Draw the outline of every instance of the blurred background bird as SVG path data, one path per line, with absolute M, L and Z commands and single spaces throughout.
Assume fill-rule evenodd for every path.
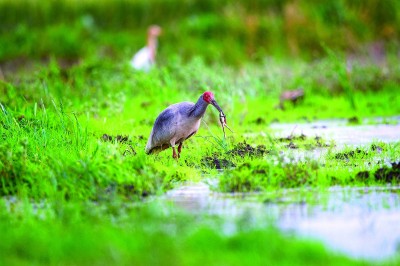
M 212 104 L 221 114 L 222 110 L 215 100 L 212 92 L 206 90 L 199 98 L 196 103 L 188 102 L 183 102 L 171 105 L 163 111 L 160 114 L 156 119 L 146 146 L 146 153 L 150 154 L 156 151 L 161 151 L 171 147 L 173 151 L 173 158 L 179 158 L 180 156 L 183 141 L 189 138 L 197 132 L 199 128 L 201 120 L 209 104 Z M 175 148 L 175 144 L 179 144 L 177 153 Z
M 155 25 L 153 25 L 148 28 L 147 37 L 147 45 L 138 51 L 132 58 L 130 62 L 131 66 L 135 69 L 139 70 L 148 71 L 153 67 L 156 61 L 157 43 L 158 43 L 157 39 L 159 35 L 160 35 L 162 31 L 160 26 Z

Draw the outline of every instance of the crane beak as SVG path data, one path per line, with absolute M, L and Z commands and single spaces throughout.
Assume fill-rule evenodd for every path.
M 215 100 L 212 100 L 211 103 L 220 113 L 223 112 L 221 108 Z

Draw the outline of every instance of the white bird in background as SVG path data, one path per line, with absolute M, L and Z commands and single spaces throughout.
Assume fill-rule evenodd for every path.
M 147 46 L 144 47 L 137 52 L 133 57 L 130 62 L 131 66 L 136 69 L 145 71 L 149 71 L 154 64 L 155 64 L 157 45 L 157 38 L 161 33 L 161 27 L 160 27 L 156 25 L 153 25 L 149 27 L 147 35 Z

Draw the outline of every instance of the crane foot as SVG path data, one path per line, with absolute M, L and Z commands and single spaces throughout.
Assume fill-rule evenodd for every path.
M 171 156 L 175 159 L 178 159 L 180 157 L 179 154 L 176 153 L 176 151 L 175 147 L 172 147 L 173 151 L 173 156 Z

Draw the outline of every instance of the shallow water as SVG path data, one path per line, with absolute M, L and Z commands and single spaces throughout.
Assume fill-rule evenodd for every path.
M 247 226 L 262 227 L 272 223 L 285 232 L 293 233 L 301 237 L 310 238 L 321 241 L 332 250 L 341 253 L 357 258 L 378 259 L 384 259 L 397 254 L 400 243 L 400 187 L 367 187 L 363 188 L 349 187 L 335 187 L 324 190 L 282 190 L 278 197 L 263 202 L 258 199 L 266 195 L 254 194 L 228 194 L 212 192 L 207 184 L 200 183 L 186 185 L 168 192 L 166 198 L 177 206 L 195 214 L 206 214 L 217 215 L 227 219 L 225 232 L 229 233 L 235 230 L 233 223 L 234 218 L 239 218 L 245 216 L 247 220 L 252 221 Z
M 277 137 L 286 137 L 292 135 L 290 134 L 297 135 L 303 134 L 310 137 L 320 136 L 327 141 L 334 141 L 338 148 L 345 146 L 362 146 L 371 144 L 374 141 L 379 141 L 388 143 L 393 142 L 400 141 L 400 117 L 394 117 L 390 119 L 397 124 L 358 125 L 348 126 L 346 120 L 334 120 L 320 121 L 309 123 L 276 124 L 272 124 L 271 127 Z
M 285 232 L 294 233 L 299 236 L 319 240 L 332 250 L 357 258 L 378 259 L 384 259 L 394 255 L 400 255 L 400 187 L 387 186 L 379 187 L 333 187 L 323 190 L 310 190 L 290 189 L 278 191 L 279 195 L 271 194 L 273 198 L 268 200 L 268 195 L 254 194 L 231 194 L 211 192 L 210 188 L 218 181 L 211 181 L 211 184 L 202 183 L 188 184 L 168 192 L 165 197 L 180 207 L 190 212 L 215 215 L 227 218 L 225 231 L 228 233 L 235 230 L 234 225 L 230 220 L 241 217 L 246 216 L 249 221 L 248 225 L 262 227 L 273 223 Z M 303 134 L 309 137 L 319 136 L 328 141 L 334 141 L 337 149 L 347 146 L 363 146 L 370 145 L 374 140 L 388 143 L 400 141 L 400 117 L 394 117 L 390 119 L 395 124 L 381 124 L 349 126 L 346 120 L 339 120 L 321 121 L 310 123 L 288 124 L 274 124 L 270 127 L 275 133 L 275 137 L 284 137 Z M 328 149 L 321 148 L 298 155 L 302 157 L 314 156 L 319 157 Z M 261 203 L 260 197 L 265 197 L 264 203 Z
M 335 188 L 325 192 L 317 192 L 313 193 L 315 198 L 319 200 L 322 198 L 322 203 L 308 204 L 276 204 L 270 203 L 268 207 L 270 213 L 277 218 L 277 222 L 279 227 L 285 230 L 292 230 L 300 235 L 314 238 L 323 241 L 328 246 L 334 250 L 340 251 L 355 257 L 370 258 L 378 259 L 388 257 L 395 254 L 400 243 L 400 205 L 399 188 L 394 188 L 390 189 L 379 187 L 372 188 Z

